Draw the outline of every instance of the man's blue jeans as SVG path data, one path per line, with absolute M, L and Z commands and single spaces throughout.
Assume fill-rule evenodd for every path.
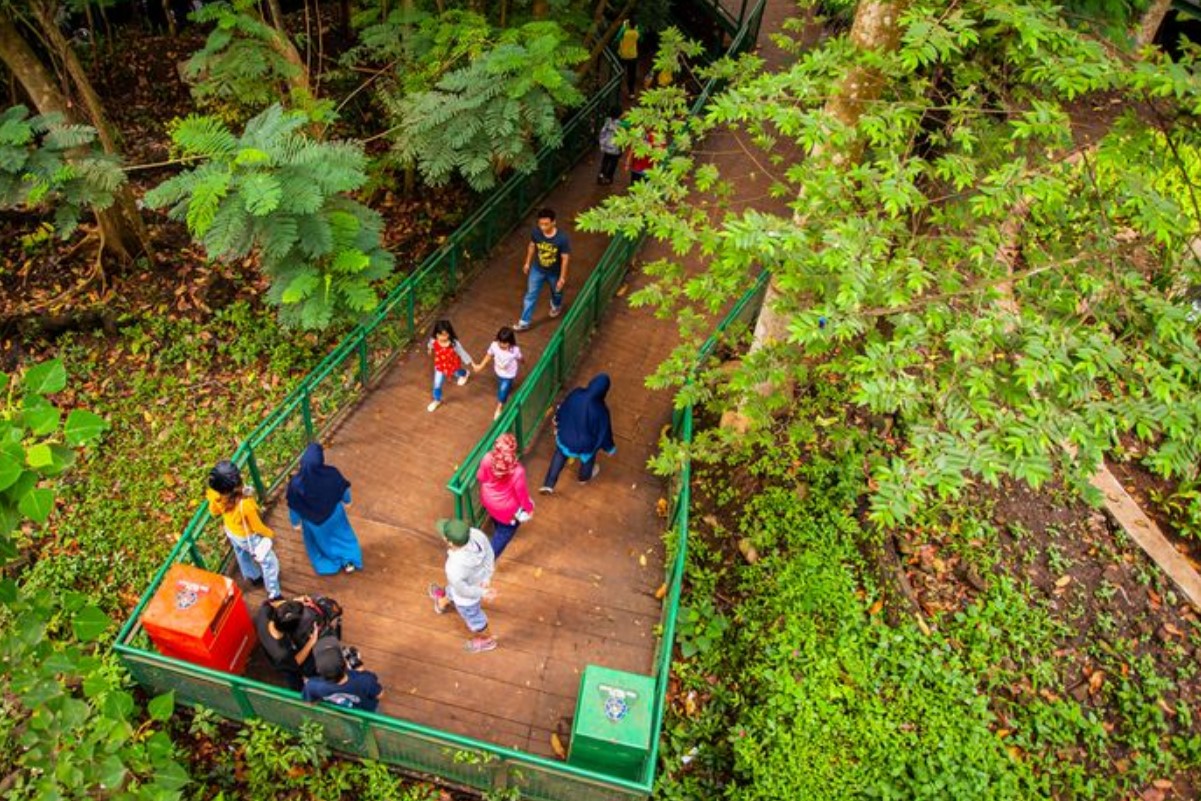
M 556 287 L 560 277 L 558 272 L 552 273 L 532 265 L 528 276 L 527 289 L 520 318 L 520 322 L 525 325 L 529 324 L 532 318 L 535 306 L 545 284 L 550 286 L 552 308 L 558 309 L 562 305 L 563 295 Z

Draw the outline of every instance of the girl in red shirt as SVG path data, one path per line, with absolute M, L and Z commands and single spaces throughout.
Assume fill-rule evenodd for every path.
M 460 387 L 468 382 L 469 374 L 466 365 L 475 363 L 461 344 L 449 320 L 444 319 L 436 322 L 430 339 L 427 344 L 427 351 L 433 356 L 434 370 L 432 400 L 426 410 L 433 413 L 441 404 L 443 384 L 447 378 L 453 376 Z

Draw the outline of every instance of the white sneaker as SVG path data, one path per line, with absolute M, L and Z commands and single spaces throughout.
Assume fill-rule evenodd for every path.
M 469 374 L 464 374 L 456 379 L 457 386 L 464 386 L 468 382 L 469 378 Z
M 562 310 L 562 306 L 556 306 L 552 305 L 549 311 L 549 315 L 551 318 L 555 318 L 559 316 Z
M 531 324 L 520 320 L 513 324 L 512 329 L 516 332 L 520 332 L 528 330 Z
M 427 406 L 427 412 L 433 412 L 441 405 L 441 401 L 437 400 L 432 400 Z
M 501 408 L 497 408 L 494 413 L 493 418 L 493 420 L 497 420 L 501 416 L 503 409 Z

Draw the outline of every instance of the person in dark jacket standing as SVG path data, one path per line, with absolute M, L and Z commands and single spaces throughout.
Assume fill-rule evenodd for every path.
M 591 380 L 586 388 L 574 388 L 564 399 L 557 409 L 554 418 L 556 447 L 540 492 L 544 494 L 552 494 L 562 469 L 570 458 L 578 459 L 580 463 L 578 476 L 580 483 L 587 483 L 599 473 L 595 455 L 602 450 L 611 455 L 617 453 L 613 437 L 610 413 L 604 401 L 611 384 L 608 374 L 600 373 Z
M 340 571 L 351 572 L 362 569 L 363 563 L 361 547 L 345 512 L 345 506 L 351 503 L 350 484 L 337 468 L 325 464 L 323 447 L 315 442 L 308 445 L 301 458 L 299 471 L 289 482 L 286 495 L 291 524 L 296 528 L 301 529 L 305 547 L 314 570 L 318 575 L 331 575 Z

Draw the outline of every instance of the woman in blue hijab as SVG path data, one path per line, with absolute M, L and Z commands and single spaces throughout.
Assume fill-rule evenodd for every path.
M 361 548 L 344 510 L 351 501 L 350 484 L 336 468 L 324 464 L 324 451 L 319 443 L 310 443 L 301 457 L 299 470 L 289 483 L 286 495 L 292 526 L 302 529 L 303 539 L 311 563 L 317 575 L 330 575 L 342 571 L 350 573 L 363 568 Z
M 578 477 L 581 484 L 588 482 L 599 472 L 595 454 L 602 450 L 611 455 L 617 453 L 613 438 L 610 414 L 605 402 L 605 397 L 610 387 L 610 377 L 602 372 L 594 377 L 585 388 L 574 388 L 564 399 L 557 409 L 554 417 L 556 448 L 540 492 L 547 495 L 552 494 L 560 473 L 570 457 L 580 461 Z

